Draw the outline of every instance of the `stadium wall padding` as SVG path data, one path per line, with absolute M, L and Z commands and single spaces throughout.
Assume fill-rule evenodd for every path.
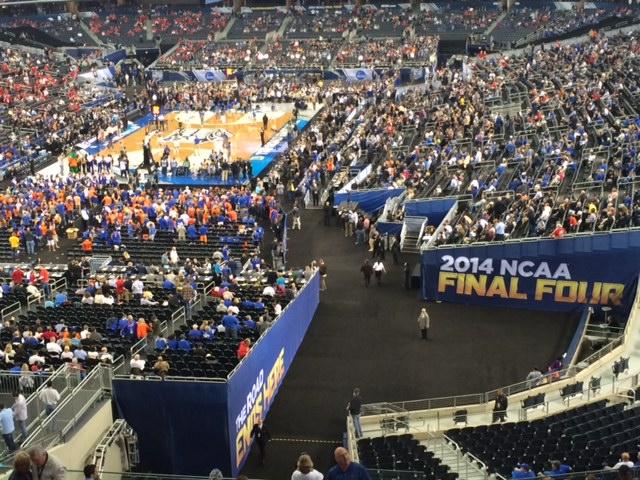
M 374 213 L 385 207 L 386 200 L 400 195 L 404 192 L 405 188 L 400 188 L 398 189 L 384 189 L 362 190 L 357 190 L 341 193 L 336 193 L 334 196 L 334 206 L 338 206 L 341 202 L 357 202 L 359 208 L 368 213 Z
M 230 435 L 231 457 L 231 476 L 235 477 L 243 466 L 251 447 L 250 432 L 257 419 L 264 420 L 270 408 L 312 320 L 319 303 L 319 275 L 315 274 L 293 302 L 289 304 L 269 330 L 253 347 L 250 354 L 229 378 L 228 385 L 228 431 Z
M 404 207 L 406 216 L 417 216 L 428 217 L 429 221 L 429 225 L 439 225 L 451 209 L 452 206 L 456 204 L 457 199 L 453 198 L 438 198 L 440 199 L 410 200 L 405 202 Z
M 467 304 L 499 306 L 552 311 L 572 311 L 587 305 L 609 305 L 616 296 L 622 299 L 621 308 L 626 309 L 633 296 L 633 289 L 640 267 L 640 231 L 619 231 L 615 232 L 581 235 L 559 239 L 545 239 L 486 243 L 461 247 L 443 247 L 425 251 L 422 255 L 422 291 L 424 299 L 432 301 L 442 301 Z
M 376 230 L 381 234 L 398 235 L 402 232 L 403 222 L 382 222 L 378 221 L 376 224 Z
M 153 381 L 113 379 L 113 394 L 120 416 L 125 419 L 137 433 L 141 463 L 145 471 L 160 473 L 187 475 L 207 475 L 214 467 L 229 472 L 229 447 L 227 427 L 227 383 L 222 383 L 183 381 Z
M 113 397 L 120 417 L 125 419 L 138 435 L 141 462 L 144 470 L 168 474 L 208 476 L 212 468 L 219 468 L 227 476 L 235 477 L 246 460 L 251 447 L 250 432 L 256 420 L 265 418 L 305 336 L 319 303 L 319 275 L 315 274 L 283 311 L 272 326 L 252 348 L 250 353 L 230 375 L 226 382 L 194 381 L 151 381 L 124 379 L 113 379 Z

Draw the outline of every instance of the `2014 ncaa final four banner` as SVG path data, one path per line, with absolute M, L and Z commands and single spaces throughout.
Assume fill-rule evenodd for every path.
M 627 248 L 615 248 L 616 241 L 611 244 L 613 234 L 596 239 L 574 238 L 517 243 L 501 243 L 455 248 L 438 248 L 424 252 L 422 256 L 422 285 L 423 297 L 427 300 L 469 304 L 501 306 L 552 311 L 570 311 L 585 305 L 602 306 L 626 302 L 638 275 L 640 264 L 640 246 L 628 245 L 628 238 L 619 243 L 627 243 Z

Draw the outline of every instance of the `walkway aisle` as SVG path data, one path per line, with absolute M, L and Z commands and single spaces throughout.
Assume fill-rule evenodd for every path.
M 439 304 L 428 306 L 432 319 L 432 340 L 425 342 L 420 339 L 416 319 L 421 305 L 417 290 L 408 291 L 403 288 L 403 274 L 400 266 L 394 267 L 390 254 L 384 262 L 388 272 L 381 287 L 365 288 L 359 269 L 367 253 L 344 236 L 339 228 L 322 226 L 322 211 L 304 211 L 302 230 L 289 233 L 289 265 L 302 266 L 312 259 L 324 258 L 328 268 L 328 290 L 322 293 L 318 311 L 265 423 L 275 440 L 269 444 L 266 464 L 260 467 L 257 452 L 252 453 L 244 472 L 251 478 L 282 480 L 289 479 L 301 451 L 311 454 L 318 469 L 324 473 L 332 463 L 332 447 L 341 442 L 345 424 L 345 407 L 354 386 L 360 387 L 364 402 L 404 400 L 480 392 L 522 380 L 533 366 L 546 367 L 553 357 L 562 353 L 568 344 L 577 322 L 568 320 L 564 315 Z

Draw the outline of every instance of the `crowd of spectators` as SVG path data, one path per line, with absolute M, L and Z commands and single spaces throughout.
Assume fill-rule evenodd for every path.
M 341 37 L 352 28 L 353 17 L 341 9 L 310 9 L 302 12 L 295 10 L 291 12 L 292 20 L 287 28 L 286 35 L 288 39 L 314 38 L 332 38 Z
M 240 40 L 233 42 L 225 42 L 215 43 L 203 41 L 183 41 L 168 55 L 162 57 L 158 62 L 158 67 L 189 69 L 236 67 L 244 66 L 257 59 L 262 43 L 255 40 Z
M 155 6 L 147 12 L 126 10 L 108 9 L 97 12 L 88 21 L 91 31 L 102 40 L 113 43 L 124 44 L 132 42 L 136 43 L 139 37 L 146 39 L 147 29 L 150 25 L 152 39 L 158 37 L 168 41 L 177 41 L 182 39 L 203 40 L 224 29 L 229 21 L 230 16 L 210 8 L 179 8 L 164 6 Z
M 396 67 L 416 65 L 427 66 L 435 64 L 438 41 L 437 37 L 430 36 L 426 37 L 418 37 L 405 41 L 397 39 L 364 40 L 360 41 L 347 42 L 340 44 L 336 56 L 336 65 L 341 66 L 355 66 L 362 67 L 391 66 Z

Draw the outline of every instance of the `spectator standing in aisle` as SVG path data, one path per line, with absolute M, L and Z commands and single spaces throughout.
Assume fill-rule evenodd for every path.
M 360 421 L 360 417 L 362 405 L 362 400 L 360 396 L 360 392 L 359 388 L 354 388 L 351 400 L 347 403 L 347 409 L 352 419 L 355 431 L 356 438 L 360 438 L 363 436 Z
M 13 433 L 15 429 L 13 412 L 11 408 L 7 407 L 0 403 L 0 427 L 2 431 L 2 435 L 6 445 L 10 452 L 16 451 L 16 447 L 13 436 Z
M 369 287 L 372 274 L 373 274 L 373 267 L 368 259 L 365 259 L 364 263 L 362 265 L 360 270 L 363 275 L 364 279 L 365 287 Z
M 492 422 L 496 423 L 495 422 L 499 420 L 502 422 L 506 421 L 507 410 L 508 406 L 508 398 L 500 388 L 496 393 L 496 395 L 493 412 L 493 417 Z
M 46 415 L 50 415 L 55 409 L 60 399 L 60 395 L 58 391 L 52 386 L 52 382 L 49 380 L 46 385 L 46 388 L 42 390 L 39 396 L 40 401 L 44 402 Z
M 337 464 L 331 468 L 327 474 L 327 480 L 372 480 L 366 468 L 358 463 L 352 462 L 350 454 L 348 450 L 342 447 L 338 447 L 334 453 L 334 457 Z
M 290 480 L 323 480 L 323 475 L 318 471 L 314 469 L 314 465 L 311 458 L 308 454 L 304 453 L 300 455 L 300 456 L 297 462 L 297 469 L 293 473 Z
M 382 279 L 382 275 L 387 272 L 386 271 L 383 262 L 380 260 L 376 260 L 376 261 L 373 265 L 373 270 L 376 278 L 377 286 L 381 286 Z
M 321 279 L 320 280 L 320 290 L 324 292 L 327 288 L 326 282 L 327 272 L 327 267 L 323 259 L 320 259 L 318 263 L 318 271 L 320 275 Z
M 420 313 L 418 317 L 418 324 L 421 334 L 421 338 L 424 340 L 428 340 L 428 331 L 430 327 L 430 318 L 426 310 L 426 308 L 422 308 Z
M 323 210 L 324 216 L 323 223 L 324 221 L 324 226 L 330 226 L 331 213 L 332 211 L 331 204 L 328 200 L 324 203 Z
M 14 401 L 12 408 L 16 424 L 20 431 L 22 435 L 23 440 L 27 438 L 28 432 L 26 426 L 27 421 L 28 417 L 28 413 L 26 401 L 25 397 L 17 391 L 13 393 Z
M 260 455 L 261 464 L 265 464 L 264 463 L 266 456 L 266 447 L 268 442 L 271 438 L 270 434 L 260 419 L 254 426 L 251 432 L 251 436 L 255 441 L 258 447 Z
M 292 230 L 296 229 L 301 230 L 301 217 L 300 208 L 296 205 L 295 205 L 292 211 L 292 215 L 293 221 L 292 226 Z

